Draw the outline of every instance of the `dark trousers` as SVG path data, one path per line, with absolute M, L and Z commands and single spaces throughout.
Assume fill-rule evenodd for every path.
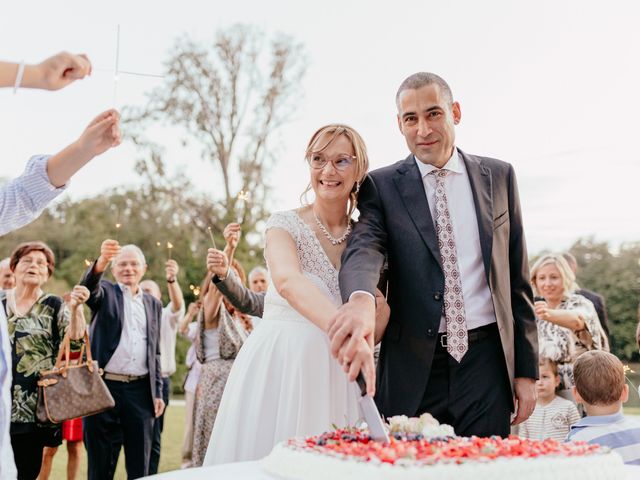
M 124 447 L 126 472 L 128 479 L 134 479 L 146 476 L 148 474 L 154 419 L 153 402 L 150 395 L 148 378 L 127 383 L 108 380 L 104 380 L 115 401 L 115 407 L 110 410 L 84 419 L 84 440 L 88 455 L 88 480 L 112 480 L 115 472 L 115 463 L 112 459 L 118 457 L 121 443 Z M 114 440 L 120 438 L 120 443 Z
M 489 436 L 494 435 L 507 436 L 510 432 L 510 418 L 512 405 L 511 390 L 503 352 L 497 325 L 493 324 L 474 330 L 483 332 L 483 337 L 474 342 L 470 341 L 468 350 L 460 363 L 450 356 L 445 347 L 441 345 L 439 336 L 429 379 L 417 414 L 430 413 L 439 421 L 452 426 L 458 436 Z
M 36 427 L 30 431 L 22 433 L 11 433 L 11 444 L 19 480 L 34 480 L 38 477 L 41 467 L 44 446 L 57 447 L 62 442 L 61 428 L 40 427 Z
M 170 377 L 162 377 L 162 397 L 165 404 L 165 409 L 160 417 L 156 418 L 154 423 L 152 445 L 151 450 L 149 470 L 149 475 L 157 474 L 160 459 L 161 445 L 161 435 L 163 430 L 164 418 L 169 403 L 170 381 Z

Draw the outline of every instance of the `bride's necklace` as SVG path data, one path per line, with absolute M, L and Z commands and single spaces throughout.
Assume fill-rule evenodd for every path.
M 316 223 L 321 231 L 326 237 L 330 242 L 334 246 L 338 245 L 342 243 L 347 239 L 350 234 L 352 229 L 350 220 L 348 220 L 348 224 L 346 229 L 343 235 L 337 238 L 332 236 L 331 234 L 320 220 L 314 210 L 313 212 Z

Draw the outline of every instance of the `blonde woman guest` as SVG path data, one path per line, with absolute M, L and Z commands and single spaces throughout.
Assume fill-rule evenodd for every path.
M 531 282 L 536 298 L 534 306 L 537 321 L 540 352 L 544 351 L 546 356 L 558 363 L 558 373 L 560 377 L 560 394 L 567 398 L 573 398 L 568 391 L 573 385 L 572 364 L 580 354 L 588 350 L 601 349 L 607 344 L 593 304 L 583 296 L 575 293 L 575 276 L 563 256 L 559 254 L 546 254 L 539 258 L 531 268 Z
M 359 186 L 368 169 L 368 158 L 363 140 L 356 131 L 345 125 L 334 124 L 322 127 L 313 134 L 305 152 L 311 181 L 306 191 L 313 190 L 315 201 L 296 210 L 275 213 L 267 222 L 265 256 L 271 279 L 265 298 L 262 321 L 245 343 L 235 363 L 226 386 L 205 459 L 205 465 L 258 459 L 269 453 L 276 443 L 290 437 L 318 434 L 334 423 L 339 425 L 352 424 L 358 420 L 357 387 L 350 383 L 341 365 L 331 356 L 327 325 L 341 304 L 338 277 L 341 256 L 351 229 L 351 216 L 355 208 Z M 356 362 L 364 366 L 363 373 L 370 382 L 374 376 L 373 352 L 364 338 L 359 344 Z M 209 255 L 215 269 L 216 257 Z

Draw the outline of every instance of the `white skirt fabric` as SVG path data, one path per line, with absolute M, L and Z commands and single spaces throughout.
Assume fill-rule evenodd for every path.
M 262 321 L 245 342 L 234 363 L 225 388 L 204 462 L 204 466 L 235 462 L 257 460 L 267 455 L 278 442 L 294 437 L 315 435 L 332 429 L 332 425 L 343 426 L 354 425 L 360 419 L 357 386 L 349 381 L 337 361 L 331 357 L 329 340 L 326 333 L 298 313 L 274 291 L 270 291 L 265 300 L 265 311 Z

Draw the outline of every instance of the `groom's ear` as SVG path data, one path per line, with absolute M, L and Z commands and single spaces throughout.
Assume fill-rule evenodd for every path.
M 402 127 L 402 122 L 401 118 L 399 114 L 397 114 L 397 120 L 398 126 L 400 133 L 404 135 L 404 133 Z

